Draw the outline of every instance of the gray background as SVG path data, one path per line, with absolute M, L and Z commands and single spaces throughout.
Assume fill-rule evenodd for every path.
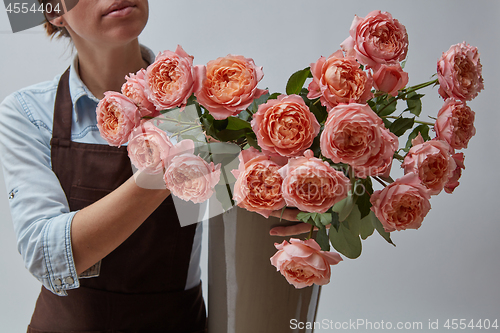
M 339 322 L 362 319 L 374 322 L 423 322 L 425 329 L 429 321 L 438 319 L 441 330 L 446 319 L 500 319 L 499 256 L 500 222 L 497 214 L 500 158 L 498 149 L 500 126 L 496 100 L 499 74 L 498 53 L 500 2 L 496 0 L 401 1 L 269 0 L 242 1 L 238 0 L 188 0 L 178 1 L 150 0 L 150 20 L 139 40 L 156 52 L 166 49 L 174 50 L 178 43 L 195 58 L 195 64 L 204 64 L 208 61 L 232 53 L 252 57 L 257 65 L 263 66 L 265 76 L 259 87 L 269 87 L 271 92 L 282 91 L 290 74 L 335 51 L 347 36 L 354 14 L 362 16 L 375 9 L 389 12 L 407 27 L 410 43 L 407 65 L 411 84 L 427 81 L 435 71 L 437 59 L 450 45 L 466 41 L 480 49 L 486 89 L 469 105 L 476 113 L 476 134 L 465 153 L 466 170 L 453 196 L 443 193 L 431 200 L 432 208 L 420 229 L 392 233 L 396 249 L 376 235 L 364 242 L 363 254 L 356 260 L 347 260 L 332 268 L 332 282 L 323 288 L 317 320 L 327 319 Z M 49 41 L 39 27 L 15 34 L 11 34 L 5 10 L 0 10 L 0 100 L 13 91 L 29 84 L 51 79 L 67 67 L 72 56 L 72 49 L 65 41 Z M 16 245 L 5 192 L 0 198 L 0 326 L 2 332 L 24 332 L 40 287 L 38 282 L 25 270 Z M 427 88 L 424 100 L 424 113 L 435 116 L 442 103 L 435 88 Z M 401 175 L 399 167 L 395 166 L 392 174 Z M 0 189 L 4 186 L 0 175 Z

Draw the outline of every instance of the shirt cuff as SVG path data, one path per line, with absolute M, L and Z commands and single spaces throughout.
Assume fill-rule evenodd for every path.
M 62 220 L 56 218 L 51 220 L 45 226 L 42 232 L 43 238 L 42 242 L 43 250 L 43 254 L 47 275 L 40 280 L 47 289 L 60 296 L 67 296 L 66 290 L 78 288 L 80 284 L 73 258 L 71 240 L 71 226 L 73 218 L 76 212 L 65 213 Z

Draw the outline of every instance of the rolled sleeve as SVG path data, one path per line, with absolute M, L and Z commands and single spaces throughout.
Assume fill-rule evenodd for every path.
M 41 101 L 50 106 L 43 98 L 48 99 L 54 98 L 53 93 L 49 90 L 29 91 L 31 95 L 38 93 L 41 96 L 26 96 L 19 92 L 9 96 L 0 105 L 0 115 L 2 119 L 0 126 L 0 154 L 15 233 L 17 237 L 18 249 L 22 256 L 26 267 L 46 288 L 58 295 L 66 295 L 66 290 L 79 287 L 79 283 L 73 258 L 71 243 L 71 223 L 76 212 L 70 212 L 65 193 L 51 167 L 50 150 L 51 129 L 43 119 L 33 114 L 34 110 L 44 105 L 32 106 L 33 101 Z

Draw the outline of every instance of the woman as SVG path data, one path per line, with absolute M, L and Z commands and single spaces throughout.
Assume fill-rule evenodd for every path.
M 205 307 L 201 292 L 199 262 L 200 256 L 201 226 L 180 227 L 169 190 L 145 190 L 136 185 L 125 147 L 110 147 L 100 136 L 96 126 L 95 107 L 106 91 L 119 91 L 127 75 L 147 66 L 154 58 L 150 51 L 139 44 L 138 37 L 148 20 L 148 0 L 80 0 L 72 10 L 59 17 L 50 17 L 46 27 L 49 34 L 67 34 L 78 52 L 70 68 L 61 76 L 52 81 L 25 88 L 7 97 L 0 106 L 0 150 L 11 211 L 19 248 L 28 269 L 43 285 L 28 332 L 109 332 L 113 331 L 150 332 L 205 332 Z

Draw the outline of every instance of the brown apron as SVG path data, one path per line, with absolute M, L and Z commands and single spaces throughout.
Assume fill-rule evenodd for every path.
M 99 277 L 80 279 L 80 288 L 67 291 L 68 296 L 57 296 L 43 286 L 27 333 L 86 332 L 187 332 L 205 332 L 206 313 L 200 286 L 184 291 L 196 225 L 180 227 L 172 198 L 168 197 L 150 217 L 123 243 L 101 261 Z M 53 134 L 51 144 L 52 169 L 58 177 L 67 197 L 71 211 L 79 210 L 105 196 L 131 177 L 132 171 L 126 147 L 117 148 L 105 145 L 76 143 L 71 141 L 72 105 L 69 89 L 69 69 L 60 78 L 55 104 Z

